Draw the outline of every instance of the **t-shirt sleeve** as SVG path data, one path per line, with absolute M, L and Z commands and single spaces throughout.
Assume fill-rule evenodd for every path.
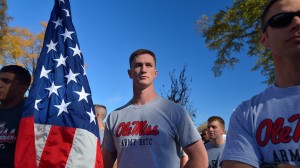
M 253 124 L 253 117 L 249 109 L 247 110 L 242 110 L 245 109 L 240 106 L 236 109 L 235 109 L 230 119 L 229 127 L 228 128 L 228 134 L 227 134 L 225 147 L 221 157 L 220 162 L 224 161 L 225 160 L 230 160 L 242 162 L 251 165 L 255 167 L 259 167 L 261 155 L 257 146 L 255 139 L 254 131 L 252 126 Z
M 200 135 L 196 128 L 187 111 L 182 107 L 180 107 L 180 111 L 177 113 L 180 114 L 176 116 L 176 121 L 175 121 L 178 132 L 178 139 L 180 146 L 184 147 L 189 145 L 201 139 Z
M 107 118 L 105 126 L 104 135 L 102 144 L 102 148 L 107 151 L 113 152 L 117 151 L 116 150 L 114 143 L 112 128 L 111 128 L 112 126 L 111 113 Z

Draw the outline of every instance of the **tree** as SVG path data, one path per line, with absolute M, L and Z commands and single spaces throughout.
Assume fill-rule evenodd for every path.
M 175 68 L 171 73 L 170 71 L 169 76 L 171 80 L 171 87 L 166 96 L 167 99 L 179 104 L 186 108 L 190 115 L 192 120 L 194 121 L 196 114 L 197 109 L 191 104 L 190 99 L 190 94 L 192 89 L 191 89 L 189 85 L 192 81 L 192 77 L 188 80 L 185 73 L 187 68 L 187 64 L 186 66 L 185 64 L 181 72 L 180 73 L 178 78 L 176 78 L 175 73 Z M 161 94 L 164 98 L 164 95 L 162 91 Z M 164 89 L 164 84 L 163 87 Z
M 0 0 L 0 64 L 3 64 L 3 60 L 1 56 L 3 55 L 3 50 L 4 52 L 3 45 L 3 38 L 8 32 L 7 27 L 10 20 L 11 22 L 12 18 L 8 16 L 7 15 L 7 1 L 5 0 Z
M 42 31 L 36 35 L 35 35 L 25 28 L 15 27 L 10 27 L 8 28 L 8 32 L 3 38 L 2 45 L 3 43 L 3 50 L 2 61 L 3 59 L 2 65 L 15 64 L 23 66 L 27 68 L 32 73 L 34 73 L 36 67 L 37 59 L 40 53 L 42 46 L 46 24 L 45 22 L 40 23 L 43 27 Z
M 256 62 L 252 70 L 261 70 L 261 74 L 266 77 L 266 81 L 263 83 L 271 84 L 275 79 L 275 75 L 273 63 L 271 57 L 270 51 L 262 47 L 259 42 L 260 25 L 261 21 L 260 16 L 268 1 L 262 0 L 235 0 L 232 6 L 220 11 L 210 18 L 204 15 L 196 22 L 196 29 L 201 32 L 205 40 L 207 48 L 217 52 L 216 58 L 212 70 L 215 76 L 221 76 L 225 67 L 233 68 L 235 64 L 239 62 L 239 58 L 238 55 L 246 45 L 248 49 L 246 54 L 249 56 L 256 56 L 257 58 Z
M 42 47 L 45 31 L 47 24 L 46 22 L 41 22 L 42 28 L 41 32 L 36 35 L 25 28 L 15 27 L 11 27 L 7 24 L 14 19 L 7 15 L 7 4 L 6 0 L 0 0 L 0 65 L 17 64 L 23 66 L 29 70 L 33 74 L 35 70 L 38 56 L 39 56 Z

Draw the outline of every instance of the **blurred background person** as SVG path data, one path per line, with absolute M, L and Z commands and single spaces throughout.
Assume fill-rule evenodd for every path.
M 225 125 L 224 121 L 221 117 L 217 116 L 213 116 L 207 119 L 207 129 L 209 134 L 210 140 L 209 142 L 205 144 L 205 147 L 207 151 L 208 155 L 209 164 L 209 168 L 219 168 L 220 163 L 219 160 L 221 156 L 225 145 L 225 141 L 224 140 L 223 135 L 225 132 Z
M 107 111 L 106 106 L 97 104 L 95 104 L 94 107 L 96 115 L 96 116 L 98 123 L 99 130 L 100 136 L 100 140 L 101 144 L 102 144 L 104 133 L 104 120 L 107 114 Z
M 209 134 L 207 128 L 205 129 L 203 129 L 201 133 L 201 137 L 204 144 L 208 143 L 210 140 Z

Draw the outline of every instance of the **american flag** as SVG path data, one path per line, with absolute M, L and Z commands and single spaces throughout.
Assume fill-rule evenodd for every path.
M 47 27 L 43 45 L 34 76 L 34 80 L 25 104 L 25 109 L 23 113 L 18 135 L 15 159 L 15 167 L 85 167 L 89 168 L 96 167 L 103 167 L 99 136 L 99 132 L 91 98 L 91 91 L 88 82 L 84 66 L 83 56 L 78 41 L 71 17 L 71 10 L 69 0 L 56 0 Z

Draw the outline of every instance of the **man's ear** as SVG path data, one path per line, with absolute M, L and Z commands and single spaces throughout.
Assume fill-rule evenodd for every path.
M 128 69 L 127 73 L 128 71 L 128 74 L 129 78 L 130 77 L 131 80 L 132 78 L 132 74 L 130 69 Z
M 222 128 L 223 135 L 224 134 L 226 134 L 225 128 Z
M 267 33 L 265 32 L 266 33 L 261 33 L 259 38 L 261 45 L 265 47 L 265 48 L 269 48 L 270 47 L 269 43 L 269 39 Z
M 155 77 L 153 78 L 156 78 L 158 74 L 158 70 L 155 70 Z
M 28 89 L 28 86 L 23 84 L 20 86 L 20 92 L 25 94 Z

